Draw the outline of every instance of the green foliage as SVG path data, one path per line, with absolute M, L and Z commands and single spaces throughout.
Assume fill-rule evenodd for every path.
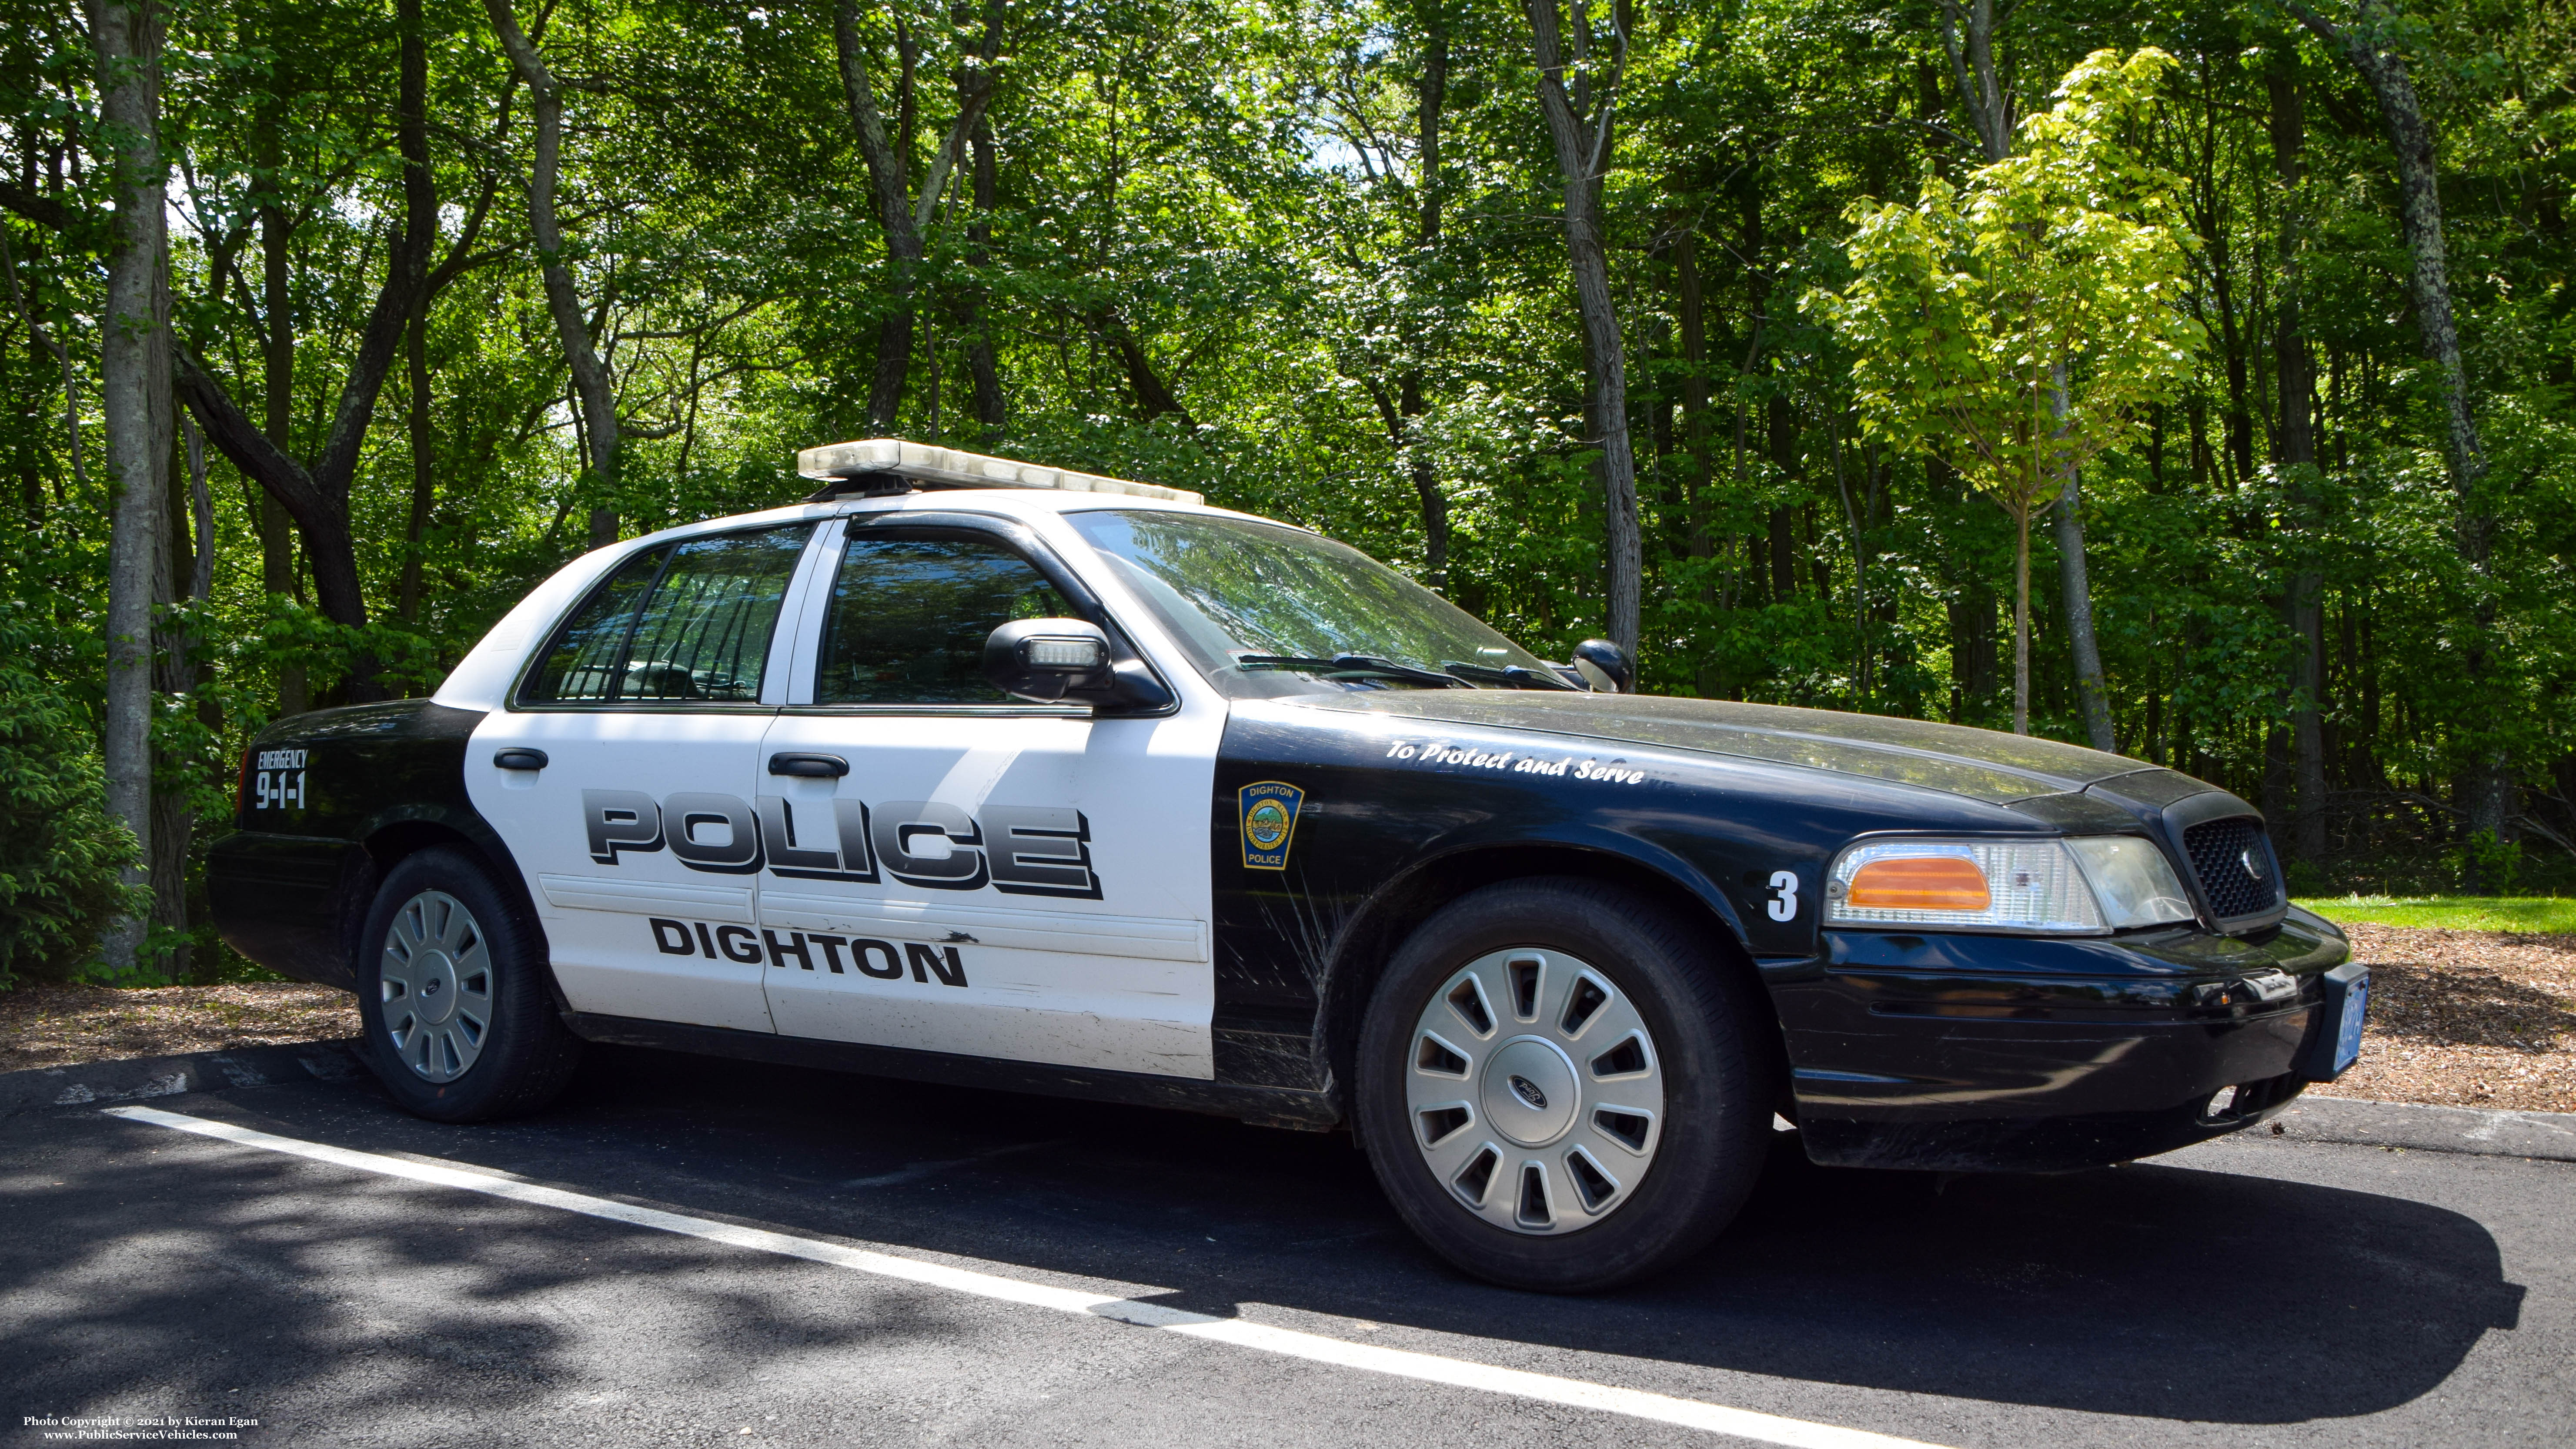
M 2145 409 L 2170 399 L 2189 376 L 2204 330 L 2183 308 L 2187 261 L 2176 219 L 2178 180 L 2143 162 L 2123 141 L 2173 59 L 2149 47 L 2127 57 L 2099 50 L 2068 74 L 2051 109 L 2032 114 L 2019 129 L 2021 152 L 1972 172 L 1963 190 L 1927 176 L 1918 204 L 1858 202 L 1846 248 L 1855 275 L 1843 290 L 1811 289 L 1805 304 L 1837 328 L 1854 351 L 1853 386 L 1865 429 L 1902 448 L 1931 451 L 1977 482 L 2016 520 L 2042 508 L 2068 474 L 2137 431 Z
M 21 604 L 0 602 L 0 990 L 24 976 L 72 980 L 89 972 L 100 933 L 119 913 L 147 908 L 149 898 L 122 885 L 121 871 L 137 863 L 133 836 L 104 810 L 103 784 L 91 721 L 61 691 L 27 665 L 40 641 Z
M 2496 747 L 2518 771 L 2527 884 L 2566 860 L 2536 827 L 2576 839 L 2576 398 L 2568 7 L 2425 0 L 2398 33 L 2437 134 L 2454 287 L 2496 494 L 2492 568 L 2464 564 L 2440 460 L 2441 418 L 2414 331 L 2385 132 L 2350 68 L 2263 7 L 2018 6 L 1996 41 L 2018 154 L 1990 167 L 1970 144 L 1936 29 L 1917 0 L 1676 0 L 1639 9 L 1601 195 L 1646 529 L 1642 678 L 1658 690 L 2007 724 L 2013 520 L 1989 498 L 2041 499 L 2080 463 L 2097 627 L 2120 746 L 2293 814 L 2293 714 L 2318 706 L 2330 830 L 2314 871 L 2334 889 L 2447 886 L 2461 863 L 2451 778 Z M 979 189 L 970 153 L 927 232 L 897 433 L 1175 485 L 1328 532 L 1428 579 L 1425 481 L 1448 513 L 1447 595 L 1549 658 L 1603 629 L 1603 513 L 1554 179 L 1521 10 L 1356 0 L 1100 0 L 1009 10 Z M 613 508 L 623 535 L 793 501 L 795 449 L 863 434 L 880 330 L 899 309 L 836 61 L 830 8 L 563 0 L 539 40 L 566 85 L 564 256 L 612 366 L 627 430 L 614 491 L 592 476 L 526 229 L 529 116 L 473 0 L 425 0 L 438 291 L 378 401 L 348 500 L 368 624 L 322 618 L 302 544 L 222 455 L 209 462 L 211 589 L 166 615 L 195 676 L 155 716 L 164 787 L 194 800 L 198 851 L 223 825 L 237 751 L 282 708 L 346 699 L 358 662 L 395 692 L 428 691 L 504 610 L 585 547 L 590 510 Z M 177 7 L 166 71 L 177 329 L 245 413 L 308 461 L 331 431 L 402 214 L 392 7 L 378 0 Z M 15 190 L 64 209 L 67 226 L 0 209 L 9 262 L 0 328 L 0 599 L 22 600 L 31 640 L 15 661 L 94 736 L 106 570 L 96 338 L 103 219 L 91 59 L 77 6 L 37 0 L 0 40 L 0 117 Z M 890 113 L 911 77 L 908 163 L 916 186 L 956 111 L 955 70 L 977 27 L 907 0 L 861 9 L 861 44 Z M 2081 737 L 2051 538 L 2032 538 L 2031 729 Z M 2287 465 L 2278 346 L 2292 295 L 2319 373 L 2313 465 Z M 1440 164 L 1429 168 L 1420 130 L 1435 55 Z M 2289 674 L 2310 647 L 2324 660 L 2319 699 L 2302 702 Z M 2287 606 L 2303 573 L 2319 580 L 2313 638 Z M 2055 360 L 2069 362 L 2069 414 L 2053 414 Z M 1004 405 L 987 421 L 979 355 Z M 2491 678 L 2463 688 L 2474 643 Z
M 2464 844 L 2463 878 L 2479 885 L 2481 894 L 2500 896 L 2510 895 L 2522 872 L 2523 850 L 2520 842 L 2501 840 L 2495 831 L 2482 829 L 2472 833 Z

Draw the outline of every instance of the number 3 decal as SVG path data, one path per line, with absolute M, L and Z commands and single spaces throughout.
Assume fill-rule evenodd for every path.
M 1794 920 L 1798 912 L 1798 879 L 1794 871 L 1782 870 L 1772 874 L 1769 884 L 1778 894 L 1767 903 L 1766 910 L 1770 919 L 1781 922 Z

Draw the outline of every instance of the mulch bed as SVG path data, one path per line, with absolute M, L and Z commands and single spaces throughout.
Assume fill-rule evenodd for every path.
M 2359 959 L 2372 965 L 2372 998 L 2360 1061 L 2338 1083 L 2309 1089 L 2317 1094 L 2378 1100 L 2567 1113 L 2576 1112 L 2576 936 L 2402 928 L 2358 924 L 2345 927 Z
M 26 982 L 0 995 L 0 1072 L 112 1060 L 352 1038 L 361 1031 L 355 997 L 344 991 L 305 983 L 267 983 L 125 989 Z
M 2373 966 L 2373 999 L 2360 1062 L 2341 1081 L 2312 1092 L 2376 1100 L 2576 1113 L 2576 935 L 2536 935 L 2355 925 L 2347 927 L 2358 958 Z M 31 983 L 0 995 L 0 1071 L 250 1046 L 350 1038 L 360 1031 L 354 997 L 334 989 L 297 983 L 122 989 Z

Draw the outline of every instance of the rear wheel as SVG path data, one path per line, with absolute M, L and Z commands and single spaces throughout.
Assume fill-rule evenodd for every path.
M 1758 999 L 1695 941 L 1696 925 L 1631 891 L 1597 882 L 1546 877 L 1497 884 L 1460 899 L 1428 919 L 1399 950 L 1370 1001 L 1355 1080 L 1361 1131 L 1378 1177 L 1403 1217 L 1434 1248 L 1466 1271 L 1513 1287 L 1590 1292 L 1635 1280 L 1696 1251 L 1728 1223 L 1757 1178 L 1766 1148 L 1766 1080 Z
M 578 1062 L 581 1044 L 561 1023 L 546 989 L 542 935 L 473 858 L 454 849 L 434 848 L 409 856 L 386 875 L 363 931 L 357 973 L 367 1062 L 397 1101 L 417 1115 L 453 1122 L 493 1119 L 539 1109 L 560 1093 Z

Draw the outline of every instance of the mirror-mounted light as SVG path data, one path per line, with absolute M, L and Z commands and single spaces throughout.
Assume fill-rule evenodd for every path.
M 1112 681 L 1111 652 L 1105 633 L 1096 625 L 1080 619 L 1049 618 L 1011 621 L 989 634 L 983 656 L 983 673 L 995 687 L 1017 698 L 1046 703 L 1062 702 L 1070 693 L 1096 692 L 1107 688 Z

